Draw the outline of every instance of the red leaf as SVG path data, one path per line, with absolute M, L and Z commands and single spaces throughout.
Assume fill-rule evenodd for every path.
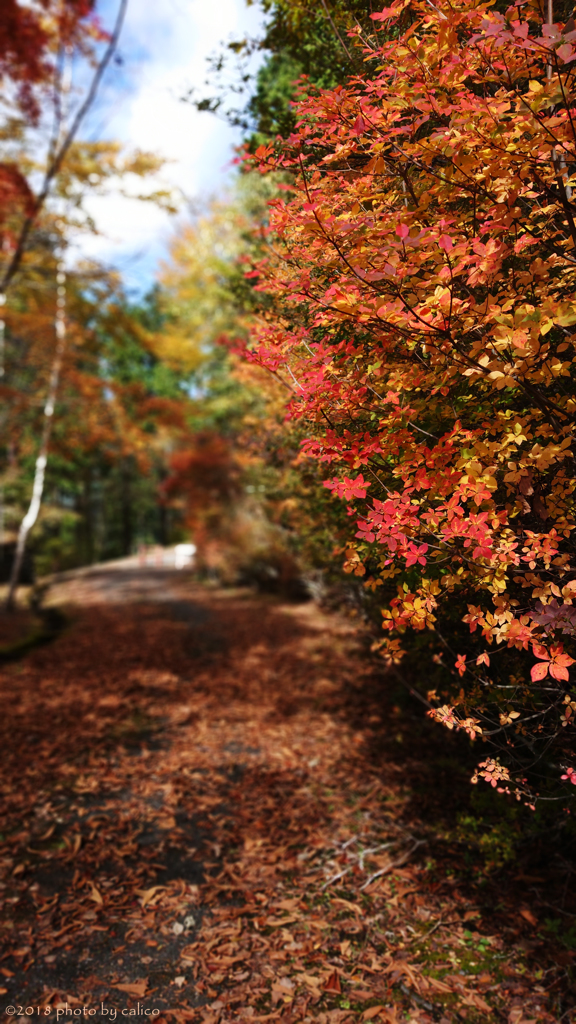
M 457 669 L 460 676 L 462 676 L 466 670 L 466 656 L 459 654 L 455 663 L 456 670 Z
M 392 7 L 387 7 L 382 9 L 380 13 L 371 14 L 370 17 L 373 20 L 378 21 L 382 21 L 386 20 L 391 16 L 398 12 Z

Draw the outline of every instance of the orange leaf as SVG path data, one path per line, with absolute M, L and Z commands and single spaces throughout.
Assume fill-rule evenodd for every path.
M 567 668 L 555 662 L 550 663 L 550 675 L 554 678 L 559 680 L 569 681 L 569 673 Z
M 548 673 L 549 663 L 544 661 L 543 663 L 534 665 L 531 670 L 531 678 L 533 682 L 538 681 L 546 677 Z

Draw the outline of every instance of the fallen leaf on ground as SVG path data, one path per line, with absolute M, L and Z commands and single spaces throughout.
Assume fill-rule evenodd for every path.
M 112 986 L 117 989 L 118 989 L 138 998 L 142 998 L 145 996 L 148 986 L 147 978 L 141 981 L 133 983 L 117 983 Z

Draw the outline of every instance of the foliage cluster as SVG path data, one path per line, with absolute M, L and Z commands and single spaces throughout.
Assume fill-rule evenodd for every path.
M 380 597 L 385 637 L 378 645 L 389 664 L 400 662 L 407 628 L 432 634 L 438 683 L 427 695 L 431 715 L 446 726 L 497 746 L 498 757 L 483 756 L 474 777 L 533 805 L 538 798 L 567 802 L 574 777 L 571 731 L 576 702 L 569 676 L 574 654 L 576 580 L 573 549 L 575 249 L 574 25 L 543 24 L 539 10 L 523 3 L 502 11 L 490 3 L 454 4 L 397 1 L 371 18 L 383 31 L 377 46 L 356 27 L 348 38 L 366 57 L 367 71 L 332 89 L 301 85 L 293 134 L 260 147 L 254 159 L 262 172 L 293 176 L 270 205 L 270 252 L 252 268 L 252 280 L 272 304 L 257 319 L 245 356 L 277 377 L 290 392 L 287 430 L 305 431 L 301 457 L 329 471 L 325 485 L 347 510 L 346 567 Z
M 257 293 L 245 275 L 246 263 L 262 256 L 268 200 L 278 192 L 275 178 L 246 173 L 238 177 L 227 195 L 211 202 L 206 210 L 192 217 L 175 235 L 168 260 L 160 277 L 159 300 L 167 321 L 160 335 L 164 358 L 169 358 L 173 347 L 181 361 L 187 352 L 196 355 L 191 378 L 190 428 L 194 438 L 183 437 L 170 456 L 170 470 L 161 490 L 165 500 L 182 518 L 197 543 L 199 572 L 228 583 L 247 582 L 269 589 L 290 590 L 296 583 L 297 569 L 291 549 L 289 532 L 281 521 L 279 486 L 285 460 L 280 453 L 283 404 L 277 381 L 268 374 L 239 362 L 233 348 L 248 341 L 250 320 L 270 304 Z

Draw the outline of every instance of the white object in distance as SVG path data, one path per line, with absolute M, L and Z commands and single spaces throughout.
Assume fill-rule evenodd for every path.
M 180 569 L 190 566 L 193 562 L 196 551 L 196 545 L 189 543 L 184 543 L 175 545 L 174 554 L 174 562 L 175 568 Z

